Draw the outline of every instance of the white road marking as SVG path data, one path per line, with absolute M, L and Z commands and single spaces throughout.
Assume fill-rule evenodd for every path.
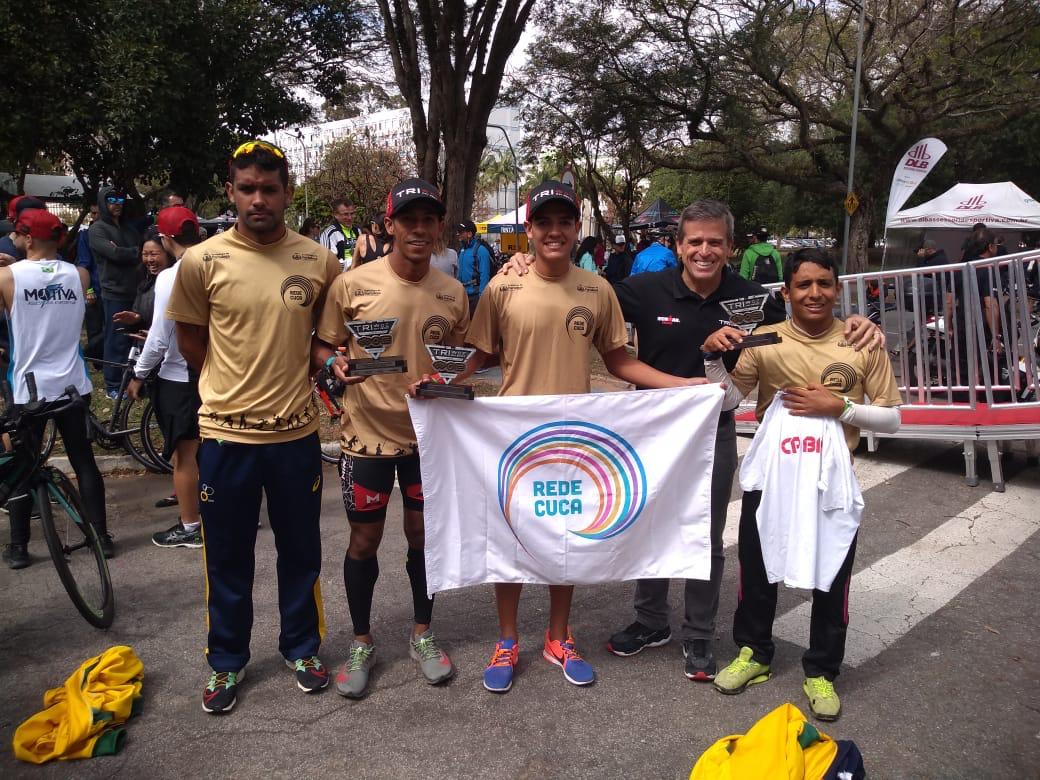
M 1009 484 L 1006 493 L 991 493 L 916 542 L 893 553 L 854 575 L 850 590 L 850 624 L 846 647 L 845 664 L 858 666 L 884 651 L 917 624 L 942 607 L 1022 544 L 1040 528 L 1040 481 L 1025 484 Z M 807 647 L 811 601 L 807 601 L 778 618 L 774 625 L 774 637 Z

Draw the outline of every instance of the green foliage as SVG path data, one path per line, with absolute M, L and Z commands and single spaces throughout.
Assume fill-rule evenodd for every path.
M 79 0 L 75 3 L 41 2 L 31 4 L 0 0 L 0 30 L 5 44 L 0 53 L 0 66 L 5 74 L 18 74 L 0 95 L 0 112 L 5 118 L 0 133 L 0 161 L 19 171 L 40 152 L 66 159 L 90 191 L 107 178 L 125 186 L 171 183 L 175 188 L 204 197 L 225 177 L 228 154 L 240 140 L 308 119 L 312 110 L 296 91 L 304 85 L 330 99 L 341 92 L 345 83 L 343 40 L 363 25 L 355 0 Z

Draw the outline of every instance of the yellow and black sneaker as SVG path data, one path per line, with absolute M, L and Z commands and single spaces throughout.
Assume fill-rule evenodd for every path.
M 806 678 L 803 684 L 803 690 L 808 698 L 812 714 L 819 720 L 828 722 L 837 720 L 840 716 L 841 709 L 840 700 L 835 690 L 833 682 L 824 677 L 818 677 Z
M 716 675 L 713 686 L 721 693 L 729 695 L 738 694 L 742 692 L 750 685 L 758 684 L 766 681 L 771 677 L 770 666 L 754 661 L 752 648 L 742 646 L 737 658 Z

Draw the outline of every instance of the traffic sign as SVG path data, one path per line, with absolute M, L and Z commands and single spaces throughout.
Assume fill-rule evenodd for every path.
M 849 216 L 850 216 L 859 208 L 860 202 L 856 194 L 853 192 L 848 194 L 848 195 L 844 201 L 844 207 Z

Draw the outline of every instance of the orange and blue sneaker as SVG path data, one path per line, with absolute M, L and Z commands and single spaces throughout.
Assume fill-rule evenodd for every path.
M 561 667 L 565 677 L 570 683 L 580 686 L 589 685 L 595 681 L 595 674 L 591 665 L 581 657 L 577 651 L 573 637 L 569 633 L 565 641 L 552 640 L 547 630 L 543 651 L 543 657 L 548 661 Z
M 499 693 L 504 693 L 510 690 L 515 668 L 518 662 L 519 646 L 515 639 L 503 638 L 498 641 L 494 652 L 484 673 L 483 684 L 488 691 Z

